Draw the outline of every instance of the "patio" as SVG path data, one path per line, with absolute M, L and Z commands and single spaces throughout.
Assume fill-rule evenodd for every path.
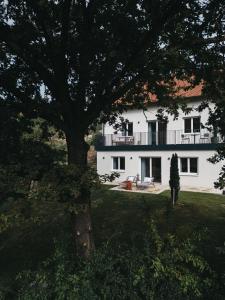
M 137 193 L 142 193 L 147 194 L 145 193 L 159 194 L 166 190 L 168 190 L 168 187 L 166 186 L 164 186 L 159 183 L 155 183 L 155 186 L 150 186 L 143 189 L 137 188 L 135 184 L 132 185 L 132 190 L 128 190 L 121 187 L 119 185 L 110 189 L 110 190 L 126 192 Z
M 143 189 L 137 188 L 135 184 L 134 185 L 133 183 L 132 190 L 127 190 L 123 188 L 122 189 L 119 185 L 115 186 L 109 190 L 117 191 L 133 193 L 153 194 L 159 194 L 163 192 L 163 191 L 170 190 L 170 189 L 169 185 L 162 185 L 159 183 L 155 183 L 155 186 L 150 186 L 147 188 Z M 182 186 L 181 189 L 181 191 L 191 192 L 202 193 L 207 193 L 221 195 L 223 191 L 212 188 L 200 187 Z

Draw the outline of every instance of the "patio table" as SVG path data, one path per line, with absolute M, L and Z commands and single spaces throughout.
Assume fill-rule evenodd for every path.
M 200 138 L 200 133 L 193 133 L 189 135 L 193 136 L 194 145 L 196 142 L 196 136 L 199 136 Z
M 140 183 L 136 186 L 137 190 L 143 190 L 150 187 L 150 185 L 146 183 Z

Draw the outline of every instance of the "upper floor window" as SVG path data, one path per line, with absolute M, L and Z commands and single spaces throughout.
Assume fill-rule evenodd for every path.
M 184 132 L 187 133 L 191 133 L 200 132 L 201 123 L 200 122 L 200 117 L 192 117 L 188 118 L 185 118 L 184 121 Z
M 114 157 L 112 158 L 113 162 L 113 170 L 120 171 L 120 170 L 124 171 L 125 169 L 125 157 Z
M 122 133 L 123 136 L 133 136 L 133 124 L 134 123 L 131 122 L 123 124 Z

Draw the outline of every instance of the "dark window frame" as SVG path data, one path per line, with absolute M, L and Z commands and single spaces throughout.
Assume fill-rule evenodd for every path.
M 121 133 L 122 131 L 122 136 L 133 136 L 133 122 L 130 122 L 122 124 L 122 128 Z
M 192 127 L 193 133 L 197 133 L 195 132 L 199 133 L 201 129 L 201 118 L 199 117 L 193 117 L 192 120 Z M 195 122 L 194 124 L 194 120 L 199 120 L 197 126 L 198 124 L 198 128 L 196 129 L 194 128 Z
M 126 167 L 126 165 L 125 160 L 126 162 L 125 156 L 113 156 L 112 159 L 112 169 L 115 171 L 125 171 Z M 113 162 L 117 161 L 117 163 L 116 164 Z M 117 165 L 117 168 L 115 168 L 115 165 Z M 121 167 L 122 165 L 122 169 Z
M 199 173 L 199 158 L 197 157 L 181 157 L 179 158 L 180 160 L 180 172 L 179 170 L 180 175 L 198 175 Z M 184 171 L 183 166 L 182 160 L 184 160 L 185 158 L 187 162 L 186 169 L 188 171 Z M 194 166 L 192 165 L 191 167 L 191 159 L 193 163 L 193 159 L 194 160 L 196 161 L 196 165 Z M 194 168 L 194 172 L 193 170 Z
M 195 133 L 200 133 L 201 129 L 201 117 L 199 116 L 195 116 L 197 117 L 190 117 L 184 118 L 184 133 L 188 134 Z M 198 120 L 199 120 L 197 124 L 198 124 L 198 126 L 194 128 L 194 125 L 196 125 L 195 121 Z M 186 126 L 187 122 L 190 122 L 189 126 Z
M 198 174 L 198 158 L 194 157 L 190 157 L 189 160 L 189 172 L 192 174 Z M 196 166 L 193 167 L 197 170 L 196 171 L 192 171 L 191 168 L 194 166 L 191 166 L 191 160 L 194 161 L 192 160 L 196 160 Z
M 188 158 L 187 157 L 184 157 L 180 158 L 181 173 L 188 173 Z M 186 161 L 185 164 L 183 163 L 184 159 Z M 182 168 L 185 167 L 186 171 Z
M 184 121 L 184 133 L 191 133 L 192 131 L 192 118 L 185 118 Z M 190 124 L 188 125 L 190 125 L 190 129 L 186 127 L 187 122 L 189 122 L 190 120 Z

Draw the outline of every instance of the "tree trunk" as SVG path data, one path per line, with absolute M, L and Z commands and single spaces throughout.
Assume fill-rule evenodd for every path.
M 74 237 L 76 253 L 84 258 L 88 258 L 95 248 L 94 244 L 92 228 L 91 215 L 91 210 L 90 191 L 85 189 L 80 185 L 80 192 L 78 198 L 74 199 L 74 209 L 76 212 L 72 213 L 71 217 L 72 225 L 72 233 Z M 83 135 L 75 131 L 66 135 L 68 155 L 68 165 L 75 165 L 84 170 L 87 165 L 87 154 L 89 147 L 85 141 Z

